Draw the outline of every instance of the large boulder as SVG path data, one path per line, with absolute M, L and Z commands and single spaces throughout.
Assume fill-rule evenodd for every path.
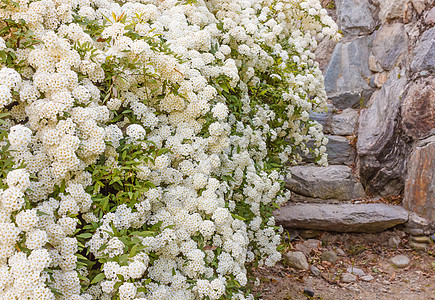
M 336 108 L 343 109 L 352 107 L 356 108 L 360 107 L 365 98 L 368 100 L 374 89 L 368 85 L 369 78 L 372 74 L 369 68 L 368 60 L 369 58 L 369 48 L 370 38 L 366 37 L 361 37 L 350 42 L 337 44 L 324 74 L 325 78 L 325 88 L 328 95 Z
M 407 37 L 404 25 L 400 23 L 395 23 L 391 24 L 385 24 L 375 33 L 375 37 L 373 41 L 373 45 L 372 50 L 377 60 L 384 70 L 391 70 L 397 63 L 400 59 L 407 51 Z
M 378 194 L 382 195 L 399 194 L 402 192 L 404 185 L 404 175 L 406 172 L 406 157 L 409 151 L 406 143 L 402 138 L 399 128 L 397 119 L 398 119 L 401 97 L 406 88 L 407 79 L 404 72 L 396 68 L 392 72 L 380 91 L 374 95 L 372 105 L 368 108 L 361 110 L 360 114 L 357 146 L 357 150 L 360 178 L 366 186 L 366 190 L 371 194 Z
M 338 23 L 342 31 L 347 34 L 353 35 L 366 34 L 370 33 L 374 30 L 376 26 L 376 22 L 373 17 L 373 14 L 376 8 L 367 0 L 336 0 Z
M 339 204 L 300 203 L 288 205 L 274 212 L 276 223 L 287 228 L 298 228 L 344 232 L 379 232 L 399 224 L 405 223 L 408 219 L 408 213 L 403 207 L 378 203 L 368 204 Z
M 414 58 L 411 64 L 411 70 L 414 72 L 420 72 L 424 70 L 426 71 L 435 72 L 435 27 L 430 28 L 432 29 L 427 30 L 423 33 L 419 42 L 417 46 L 414 50 Z
M 427 78 L 423 78 L 410 85 L 407 93 L 403 100 L 401 111 L 403 128 L 406 134 L 415 140 L 421 139 L 427 137 L 432 134 L 435 134 L 435 77 L 431 77 Z
M 323 167 L 311 165 L 304 166 L 296 166 L 289 169 L 291 175 L 286 180 L 286 187 L 295 193 L 308 197 L 320 199 L 326 199 L 347 200 L 363 198 L 365 197 L 364 189 L 360 182 L 356 179 L 349 167 L 342 165 L 331 165 L 327 167 Z
M 422 216 L 427 218 L 433 222 L 435 222 L 435 136 L 434 136 L 419 142 L 412 153 L 408 163 L 408 172 L 405 186 L 404 199 L 403 203 L 404 207 Z

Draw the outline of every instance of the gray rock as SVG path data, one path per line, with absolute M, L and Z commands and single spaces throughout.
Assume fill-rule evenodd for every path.
M 304 294 L 310 297 L 312 297 L 316 294 L 315 293 L 312 287 L 305 287 L 304 290 Z
M 348 34 L 353 35 L 365 34 L 370 33 L 375 29 L 376 23 L 372 16 L 375 10 L 374 5 L 370 4 L 368 0 L 335 0 L 337 11 L 338 23 L 340 28 L 343 32 Z
M 364 190 L 361 184 L 357 181 L 349 167 L 340 165 L 332 165 L 324 167 L 309 165 L 305 166 L 297 166 L 289 168 L 291 177 L 286 180 L 286 187 L 298 194 L 309 197 L 324 199 L 332 199 L 345 200 L 356 199 L 365 197 Z
M 294 247 L 294 249 L 298 251 L 303 253 L 308 257 L 311 253 L 312 249 L 306 245 L 302 244 L 296 244 Z
M 409 233 L 411 235 L 418 236 L 423 234 L 424 233 L 423 229 L 417 228 L 405 228 L 405 232 Z
M 435 242 L 435 234 L 432 234 L 430 237 L 433 242 Z
M 358 111 L 354 109 L 348 108 L 344 110 L 339 114 L 332 115 L 324 127 L 324 131 L 336 135 L 341 135 L 345 136 L 354 134 L 356 129 L 358 118 Z
M 390 259 L 391 263 L 397 267 L 402 268 L 406 267 L 410 264 L 410 260 L 407 256 L 403 255 L 396 255 Z
M 423 139 L 435 133 L 435 77 L 431 77 L 427 78 L 420 78 L 415 82 L 411 83 L 403 100 L 401 109 L 402 123 L 405 134 L 415 140 Z
M 345 273 L 341 275 L 341 281 L 344 283 L 351 283 L 356 281 L 357 279 L 358 278 L 354 275 L 349 273 Z
M 409 246 L 413 249 L 417 251 L 426 251 L 427 249 L 427 244 L 425 243 L 420 243 L 411 241 L 410 243 L 409 241 Z
M 329 139 L 328 144 L 324 147 L 326 147 L 326 152 L 328 155 L 328 163 L 332 165 L 339 164 L 343 164 L 350 165 L 354 163 L 356 154 L 355 148 L 351 145 L 349 140 L 343 136 L 327 135 L 325 136 Z M 311 153 L 307 155 L 302 155 L 305 162 L 315 162 L 315 159 Z M 313 147 L 313 143 L 310 142 L 306 145 L 309 147 Z
M 362 181 L 366 186 L 366 190 L 372 194 L 378 194 L 384 196 L 394 194 L 396 195 L 402 192 L 404 185 L 404 174 L 406 174 L 406 158 L 410 148 L 401 136 L 397 120 L 400 106 L 400 98 L 404 91 L 407 81 L 405 74 L 397 68 L 391 72 L 388 80 L 379 92 L 375 94 L 372 104 L 369 108 L 361 110 L 360 115 L 358 132 L 357 151 L 359 162 L 359 171 Z
M 302 252 L 288 252 L 284 254 L 284 263 L 289 266 L 298 269 L 308 270 L 309 266 L 307 260 L 305 256 Z
M 425 70 L 435 72 L 435 27 L 431 27 L 433 28 L 427 30 L 423 33 L 419 42 L 414 50 L 414 58 L 410 66 L 412 71 L 416 73 Z
M 392 248 L 397 249 L 400 244 L 401 240 L 400 238 L 396 236 L 393 236 L 389 238 L 388 243 L 389 247 Z
M 311 274 L 312 274 L 316 277 L 320 277 L 321 273 L 320 269 L 315 266 L 311 266 L 310 269 Z
M 322 252 L 321 259 L 322 261 L 326 261 L 335 264 L 337 262 L 338 258 L 336 254 L 332 251 L 327 251 L 323 253 Z
M 274 212 L 276 221 L 278 224 L 288 228 L 306 228 L 318 230 L 322 230 L 342 232 L 379 232 L 399 224 L 405 223 L 408 219 L 408 212 L 400 206 L 389 205 L 377 203 L 365 204 L 342 204 L 338 205 L 332 204 L 309 204 L 299 203 L 285 206 L 279 210 Z
M 375 279 L 374 278 L 372 275 L 364 275 L 366 276 L 361 276 L 360 279 L 364 281 L 369 282 Z
M 377 60 L 384 70 L 390 70 L 396 65 L 399 60 L 407 51 L 407 37 L 404 25 L 400 23 L 395 23 L 391 24 L 385 24 L 375 33 L 375 37 L 373 41 L 373 45 L 372 50 Z
M 364 276 L 365 274 L 366 273 L 362 270 L 358 268 L 352 267 L 348 267 L 346 270 L 347 272 L 355 275 L 361 277 L 359 276 Z
M 429 219 L 429 221 L 435 222 L 435 140 L 435 136 L 422 141 L 417 145 L 408 161 L 408 174 L 406 180 L 403 204 L 405 208 Z M 429 225 L 427 225 L 423 230 L 429 229 Z M 413 227 L 411 223 L 408 227 Z
M 406 227 L 409 228 L 418 228 L 423 230 L 427 230 L 431 227 L 431 223 L 426 219 L 422 217 L 420 217 L 417 213 L 411 212 L 409 215 L 408 222 L 406 223 Z
M 369 99 L 374 89 L 368 85 L 367 80 L 372 74 L 368 66 L 369 50 L 368 51 L 369 38 L 361 37 L 350 42 L 344 43 L 338 43 L 335 48 L 324 74 L 325 78 L 325 88 L 329 98 L 331 99 L 335 107 L 342 109 L 353 107 L 360 107 L 364 99 Z
M 382 23 L 386 23 L 386 21 L 394 19 L 403 17 L 404 6 L 407 1 L 408 0 L 380 0 L 379 2 L 380 6 L 379 19 L 380 19 Z

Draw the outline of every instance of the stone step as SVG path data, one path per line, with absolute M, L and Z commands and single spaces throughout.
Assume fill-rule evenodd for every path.
M 276 223 L 286 228 L 295 228 L 319 230 L 342 232 L 363 232 L 367 233 L 376 232 L 380 232 L 397 225 L 408 222 L 408 212 L 400 206 L 377 203 L 361 204 L 336 204 L 301 203 L 297 204 L 290 204 L 281 208 L 281 209 L 274 212 Z
M 322 167 L 313 165 L 303 165 L 299 166 L 289 167 L 290 176 L 286 180 L 286 187 L 295 193 L 307 197 L 322 199 L 350 200 L 364 198 L 365 196 L 364 189 L 361 183 L 354 176 L 350 167 L 342 165 L 331 165 L 326 167 Z
M 343 136 L 329 135 L 325 135 L 329 140 L 326 146 L 326 152 L 328 155 L 328 162 L 330 165 L 341 164 L 350 165 L 354 163 L 355 159 L 356 152 L 354 148 L 350 143 L 350 140 Z M 315 159 L 311 153 L 308 155 L 302 155 L 304 161 L 312 163 L 315 162 Z M 310 142 L 306 145 L 311 148 L 315 145 L 311 142 Z

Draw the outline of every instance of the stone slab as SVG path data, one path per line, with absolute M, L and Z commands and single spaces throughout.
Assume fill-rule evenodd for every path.
M 369 204 L 313 204 L 291 204 L 282 208 L 274 213 L 277 224 L 281 225 L 288 228 L 299 228 L 343 232 L 380 232 L 399 224 L 405 223 L 408 219 L 408 212 L 400 206 L 390 205 L 377 203 Z

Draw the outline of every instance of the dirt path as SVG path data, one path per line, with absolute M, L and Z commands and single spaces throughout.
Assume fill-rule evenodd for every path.
M 311 268 L 317 267 L 321 274 L 308 270 L 299 270 L 280 264 L 272 268 L 260 268 L 255 272 L 261 283 L 256 289 L 264 300 L 297 300 L 302 299 L 347 300 L 361 299 L 376 300 L 435 300 L 435 247 L 433 243 L 428 245 L 427 251 L 417 252 L 409 248 L 408 243 L 409 237 L 399 230 L 395 230 L 376 234 L 353 234 L 323 233 L 313 239 L 307 240 L 298 237 L 286 245 L 288 251 L 300 251 L 305 252 Z M 344 284 L 342 276 L 350 266 L 356 268 L 365 273 L 358 276 L 350 277 L 357 280 Z M 405 267 L 399 268 L 393 265 L 389 259 L 400 254 L 407 256 L 410 260 L 410 264 Z M 334 263 L 321 260 L 324 252 L 335 253 L 338 260 Z M 314 292 L 314 296 L 310 297 L 303 293 L 305 288 L 307 293 Z M 397 248 L 396 243 L 400 242 Z

